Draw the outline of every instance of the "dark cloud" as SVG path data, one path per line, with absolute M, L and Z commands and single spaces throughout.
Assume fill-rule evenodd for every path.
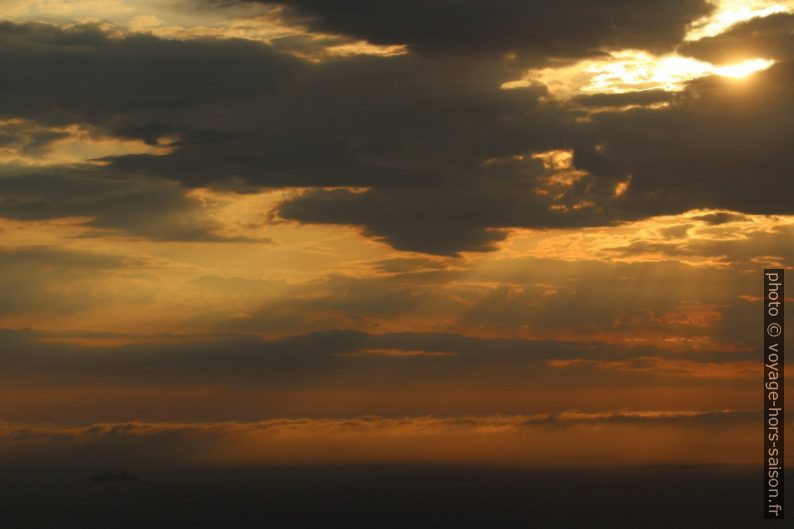
M 378 44 L 408 44 L 412 50 L 422 53 L 457 53 L 468 54 L 521 52 L 541 60 L 550 57 L 569 57 L 593 54 L 604 48 L 640 48 L 656 50 L 670 49 L 682 39 L 687 23 L 707 13 L 713 7 L 703 0 L 675 0 L 662 3 L 648 0 L 621 0 L 602 2 L 579 0 L 544 1 L 498 0 L 485 3 L 468 0 L 422 0 L 369 2 L 357 0 L 326 2 L 319 0 L 287 0 L 280 2 L 264 2 L 286 6 L 285 19 L 307 25 L 313 30 L 353 36 Z
M 501 364 L 511 359 L 538 365 L 550 355 L 573 356 L 597 345 L 472 338 L 449 334 L 398 333 L 375 335 L 354 331 L 339 330 L 299 335 L 273 340 L 265 340 L 254 336 L 234 335 L 203 336 L 171 343 L 166 335 L 160 343 L 114 347 L 112 355 L 104 348 L 41 342 L 42 333 L 4 331 L 0 337 L 4 343 L 1 369 L 8 372 L 91 377 L 108 377 L 130 381 L 195 380 L 223 378 L 229 380 L 241 377 L 275 387 L 287 387 L 364 372 L 384 383 L 395 376 L 404 379 L 444 378 L 472 363 Z M 451 356 L 428 356 L 394 357 L 360 354 L 373 350 L 391 350 L 445 352 Z M 424 367 L 425 374 L 416 373 L 417 362 Z
M 603 143 L 602 158 L 611 171 L 633 177 L 620 215 L 679 213 L 689 209 L 706 208 L 725 209 L 748 213 L 789 214 L 794 211 L 786 190 L 791 188 L 787 177 L 794 169 L 794 157 L 786 140 L 794 131 L 794 107 L 790 96 L 794 87 L 794 62 L 781 62 L 749 78 L 740 80 L 712 77 L 692 81 L 667 109 L 646 109 L 600 114 L 594 118 L 594 133 Z
M 720 225 L 732 222 L 747 220 L 747 217 L 738 214 L 726 212 L 715 213 L 702 215 L 691 217 L 694 220 L 700 220 L 713 225 Z
M 239 40 L 200 40 L 178 41 L 139 35 L 122 38 L 109 37 L 96 26 L 88 25 L 67 29 L 41 24 L 17 24 L 1 22 L 0 30 L 0 116 L 24 116 L 39 121 L 64 124 L 85 122 L 109 126 L 132 119 L 127 126 L 178 116 L 224 102 L 228 103 L 275 90 L 301 61 L 256 43 Z
M 346 190 L 313 190 L 280 204 L 278 211 L 282 217 L 303 222 L 347 224 L 363 226 L 365 234 L 381 239 L 398 249 L 419 251 L 437 255 L 457 256 L 462 251 L 488 251 L 496 249 L 496 243 L 505 239 L 509 228 L 525 226 L 538 227 L 562 227 L 599 225 L 610 221 L 605 209 L 612 201 L 610 186 L 606 185 L 610 178 L 598 182 L 588 176 L 564 192 L 560 205 L 568 209 L 562 211 L 550 209 L 552 202 L 548 196 L 537 193 L 547 173 L 536 160 L 521 160 L 477 168 L 468 180 L 461 174 L 441 179 L 432 183 L 374 188 L 364 192 L 353 192 Z M 596 207 L 575 208 L 583 201 L 592 199 L 600 201 Z
M 531 382 L 542 386 L 633 384 L 657 378 L 664 380 L 666 374 L 642 373 L 604 375 L 589 381 L 590 370 L 579 370 L 570 373 L 545 366 L 548 360 L 614 361 L 665 355 L 652 346 L 618 346 L 595 342 L 515 339 L 511 338 L 478 338 L 449 333 L 397 333 L 371 334 L 349 330 L 336 330 L 269 339 L 245 335 L 156 336 L 142 344 L 111 346 L 90 345 L 92 339 L 107 339 L 106 335 L 46 333 L 4 330 L 1 334 L 0 371 L 20 381 L 41 378 L 64 381 L 111 380 L 130 384 L 200 383 L 209 381 L 276 388 L 327 387 L 367 388 L 451 382 L 515 387 Z M 745 353 L 702 353 L 687 358 L 692 361 L 725 362 L 748 359 Z
M 55 141 L 64 139 L 69 137 L 69 133 L 63 130 L 49 129 L 42 127 L 31 126 L 31 123 L 20 120 L 11 120 L 4 122 L 0 122 L 0 148 L 13 149 L 22 155 L 33 156 L 45 154 L 47 149 Z
M 275 187 L 313 188 L 282 203 L 276 211 L 283 219 L 309 223 L 353 225 L 397 248 L 455 257 L 464 251 L 491 251 L 515 227 L 545 228 L 594 226 L 705 207 L 759 213 L 789 213 L 784 177 L 794 167 L 785 138 L 791 134 L 792 66 L 785 60 L 741 83 L 716 77 L 694 81 L 676 97 L 661 91 L 579 97 L 570 105 L 551 101 L 545 88 L 537 84 L 521 90 L 500 90 L 501 82 L 522 76 L 522 64 L 476 54 L 410 54 L 398 57 L 358 57 L 311 63 L 264 44 L 231 40 L 170 41 L 149 36 L 111 38 L 90 25 L 67 30 L 35 24 L 0 24 L 0 70 L 15 74 L 0 86 L 0 114 L 46 123 L 85 123 L 123 139 L 139 139 L 150 145 L 172 141 L 170 154 L 132 154 L 105 158 L 106 166 L 67 176 L 42 171 L 8 175 L 1 183 L 11 198 L 0 205 L 0 214 L 15 218 L 50 218 L 69 215 L 93 215 L 95 225 L 155 239 L 210 240 L 219 238 L 214 227 L 195 214 L 196 202 L 184 194 L 192 187 L 218 186 L 246 191 Z M 681 28 L 681 17 L 669 13 L 698 13 L 698 2 L 590 5 L 566 2 L 562 4 L 488 6 L 489 15 L 519 21 L 525 15 L 558 32 L 555 21 L 577 11 L 564 31 L 583 32 L 576 23 L 587 14 L 589 26 L 625 36 L 653 34 L 644 24 Z M 295 2 L 292 6 L 319 24 L 352 24 L 375 17 L 366 28 L 396 8 L 389 4 L 335 6 L 328 16 L 320 4 Z M 579 178 L 550 190 L 553 172 L 530 154 L 553 149 L 571 149 Z M 418 4 L 393 21 L 394 32 L 423 35 L 400 25 L 436 23 Z M 488 42 L 488 34 L 436 32 L 453 49 L 455 41 Z M 669 106 L 588 114 L 582 107 L 619 107 L 662 102 Z M 466 21 L 482 11 L 472 3 L 456 11 Z M 615 185 L 632 178 L 626 195 L 615 198 Z M 478 27 L 497 28 L 499 20 L 486 18 L 478 19 Z M 521 23 L 526 46 L 539 36 Z M 777 31 L 764 25 L 750 34 L 755 37 Z M 609 15 L 610 25 L 591 17 L 591 11 Z M 422 3 L 433 13 L 448 6 Z M 773 24 L 771 16 L 748 24 Z M 29 140 L 31 148 L 50 139 Z
M 507 236 L 506 231 L 489 228 L 480 215 L 493 206 L 480 203 L 475 190 L 454 198 L 440 189 L 431 190 L 423 186 L 384 191 L 370 191 L 360 194 L 342 190 L 308 192 L 279 206 L 279 212 L 282 217 L 312 223 L 350 224 L 363 226 L 365 234 L 385 241 L 396 249 L 423 252 L 434 254 L 457 256 L 459 251 L 489 251 L 497 249 L 495 244 Z
M 115 176 L 114 185 L 123 186 L 131 176 L 155 176 L 193 186 L 222 184 L 246 187 L 275 186 L 369 186 L 372 190 L 362 195 L 341 191 L 314 191 L 280 207 L 283 217 L 306 222 L 355 224 L 398 248 L 455 256 L 460 250 L 487 251 L 506 234 L 496 228 L 529 225 L 577 225 L 599 222 L 591 211 L 566 216 L 549 212 L 549 200 L 533 192 L 544 171 L 537 160 L 489 162 L 524 152 L 563 147 L 573 118 L 562 107 L 539 101 L 545 93 L 540 86 L 521 91 L 501 91 L 499 83 L 519 73 L 515 67 L 498 62 L 409 57 L 352 59 L 312 65 L 252 43 L 171 42 L 148 37 L 109 39 L 90 27 L 66 31 L 32 25 L 5 27 L 14 36 L 8 60 L 20 62 L 19 75 L 65 76 L 69 83 L 87 83 L 49 98 L 22 90 L 22 84 L 4 87 L 15 103 L 13 111 L 29 118 L 46 119 L 67 108 L 74 119 L 93 121 L 124 138 L 138 138 L 152 145 L 173 135 L 172 154 L 107 157 L 104 172 Z M 192 99 L 189 105 L 140 106 L 140 101 L 171 100 L 175 87 L 158 88 L 171 75 L 187 75 L 178 86 Z M 590 191 L 586 181 L 565 198 L 572 204 Z M 199 56 L 220 81 L 191 69 Z M 65 53 L 75 67 L 69 72 L 52 66 Z M 232 63 L 240 70 L 230 79 L 223 73 Z M 115 85 L 130 76 L 137 77 L 131 87 Z M 183 197 L 167 193 L 160 200 L 186 201 Z M 18 204 L 16 216 L 35 215 Z M 109 208 L 105 214 L 119 216 L 124 209 Z M 54 77 L 43 84 L 64 86 Z M 96 93 L 90 106 L 85 91 Z M 147 229 L 143 218 L 139 217 L 140 231 Z M 130 69 L 116 75 L 111 68 Z M 216 69 L 213 60 L 224 64 Z M 36 46 L 42 40 L 50 46 Z M 115 223 L 106 218 L 102 225 Z
M 673 93 L 663 90 L 644 90 L 624 93 L 600 93 L 576 96 L 574 99 L 575 102 L 588 107 L 622 107 L 632 105 L 648 105 L 656 103 L 663 103 L 672 101 L 674 97 Z
M 310 418 L 278 418 L 247 422 L 154 422 L 134 421 L 101 423 L 77 426 L 57 425 L 35 425 L 23 423 L 0 423 L 0 441 L 73 441 L 96 442 L 120 441 L 125 438 L 137 438 L 144 441 L 148 438 L 158 438 L 186 441 L 193 436 L 222 436 L 236 433 L 241 434 L 298 433 L 329 434 L 335 432 L 362 433 L 382 430 L 398 432 L 404 427 L 416 431 L 434 432 L 473 428 L 486 428 L 500 425 L 510 431 L 532 428 L 564 428 L 584 425 L 617 424 L 655 425 L 672 424 L 718 427 L 733 424 L 745 424 L 758 421 L 761 410 L 634 410 L 624 409 L 586 413 L 577 410 L 529 415 L 434 417 L 387 417 L 369 416 L 320 419 Z
M 186 194 L 187 190 L 173 182 L 147 178 L 113 178 L 106 175 L 102 169 L 92 168 L 51 167 L 47 168 L 0 168 L 0 191 L 4 199 L 0 202 L 0 216 L 20 220 L 42 220 L 69 217 L 89 217 L 84 225 L 100 229 L 117 231 L 129 236 L 168 241 L 237 242 L 268 242 L 265 238 L 260 239 L 226 236 L 219 233 L 222 226 L 208 215 L 201 201 Z
M 193 125 L 175 145 L 177 151 L 167 156 L 133 155 L 109 159 L 117 171 L 160 175 L 193 185 L 218 184 L 225 180 L 256 186 L 392 186 L 421 183 L 430 184 L 453 175 L 469 180 L 484 160 L 560 145 L 570 117 L 556 107 L 538 101 L 546 93 L 540 86 L 520 92 L 499 90 L 500 83 L 519 73 L 518 69 L 496 62 L 405 57 L 381 58 L 363 57 L 302 66 L 292 79 L 285 79 L 279 91 L 259 93 L 259 98 L 223 106 L 223 115 L 185 117 Z M 123 129 L 126 135 L 135 134 L 148 141 L 170 129 L 160 122 Z
M 722 34 L 683 44 L 678 52 L 717 63 L 732 63 L 761 57 L 778 60 L 769 69 L 742 80 L 709 77 L 692 81 L 667 109 L 601 114 L 596 118 L 597 134 L 605 143 L 604 158 L 614 170 L 633 177 L 627 209 L 673 213 L 696 207 L 713 207 L 751 213 L 792 213 L 791 203 L 784 198 L 790 186 L 786 177 L 794 168 L 794 158 L 784 138 L 791 136 L 794 111 L 791 96 L 794 85 L 793 39 L 794 15 L 778 14 L 741 23 Z M 733 214 L 719 213 L 701 219 L 716 225 L 736 219 Z
M 676 437 L 704 443 L 707 433 L 720 439 L 731 439 L 748 431 L 760 419 L 761 410 L 653 410 L 608 410 L 589 414 L 575 410 L 557 413 L 435 416 L 364 416 L 277 418 L 252 421 L 147 421 L 133 420 L 79 424 L 34 424 L 19 422 L 0 422 L 0 442 L 3 464 L 22 463 L 17 473 L 24 478 L 22 491 L 30 491 L 32 481 L 82 490 L 75 482 L 75 474 L 86 480 L 93 472 L 84 469 L 116 468 L 120 461 L 131 463 L 142 482 L 170 500 L 180 478 L 173 473 L 174 468 L 211 465 L 212 471 L 192 471 L 182 478 L 211 492 L 206 503 L 222 505 L 230 488 L 241 487 L 227 511 L 239 509 L 240 499 L 263 484 L 274 489 L 255 496 L 277 497 L 284 490 L 285 476 L 298 474 L 299 488 L 310 482 L 315 496 L 318 483 L 340 483 L 337 477 L 317 480 L 325 471 L 316 467 L 284 468 L 286 462 L 400 462 L 398 486 L 402 486 L 406 460 L 432 461 L 495 461 L 509 466 L 511 476 L 515 477 L 516 466 L 558 463 L 570 471 L 571 461 L 625 464 L 626 451 L 614 449 L 640 427 L 646 435 L 659 435 L 663 441 L 673 432 Z M 396 477 L 390 471 L 380 476 L 378 468 L 367 467 L 361 471 L 368 477 L 364 486 L 371 490 L 373 474 L 380 483 Z M 736 457 L 736 441 L 728 445 L 710 444 L 708 456 L 714 457 L 715 446 L 729 462 Z M 703 462 L 701 453 L 693 457 L 677 445 L 664 456 Z M 332 474 L 343 476 L 347 488 L 356 470 L 347 465 Z M 219 467 L 247 462 L 246 470 L 219 474 Z M 638 443 L 647 448 L 649 461 L 657 461 L 659 448 L 654 443 Z M 550 476 L 538 475 L 534 470 L 530 481 L 546 487 Z M 280 463 L 270 470 L 250 469 L 251 463 Z M 421 472 L 423 484 L 441 471 L 435 466 L 426 476 Z M 611 474 L 598 474 L 592 483 L 609 482 Z M 124 488 L 124 496 L 138 494 L 138 483 L 131 489 Z M 450 483 L 432 481 L 432 495 L 441 483 L 446 490 Z M 295 509 L 290 507 L 285 519 L 295 520 Z M 719 479 L 725 481 L 726 469 L 719 466 Z M 31 459 L 48 466 L 30 468 Z M 453 470 L 453 481 L 460 483 L 459 470 Z M 680 475 L 669 481 L 680 487 Z M 338 513 L 338 500 L 328 512 Z M 170 470 L 166 475 L 155 471 L 164 467 Z M 190 502 L 190 513 L 195 512 L 196 502 Z M 629 452 L 636 463 L 637 450 Z M 449 504 L 458 506 L 459 495 Z M 652 468 L 655 480 L 660 469 Z M 561 451 L 549 450 L 550 443 Z M 161 509 L 152 519 L 162 517 Z

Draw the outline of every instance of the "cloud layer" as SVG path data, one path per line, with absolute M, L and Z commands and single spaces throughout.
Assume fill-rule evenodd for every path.
M 332 10 L 316 2 L 288 2 L 279 15 L 318 30 L 384 44 L 406 44 L 412 52 L 394 57 L 362 55 L 312 62 L 276 45 L 248 40 L 193 38 L 177 40 L 142 34 L 114 35 L 95 25 L 63 26 L 5 22 L 0 26 L 3 70 L 15 73 L 1 88 L 0 114 L 39 127 L 90 126 L 98 133 L 119 142 L 140 142 L 139 152 L 100 156 L 99 164 L 39 167 L 35 172 L 11 165 L 2 168 L 2 186 L 13 199 L 0 213 L 13 218 L 56 218 L 72 215 L 94 216 L 97 225 L 144 237 L 195 240 L 218 238 L 209 221 L 201 221 L 187 195 L 195 187 L 220 187 L 248 192 L 264 188 L 304 188 L 304 192 L 281 203 L 273 214 L 303 223 L 352 225 L 398 249 L 444 255 L 495 250 L 512 229 L 596 226 L 701 208 L 721 208 L 752 213 L 791 214 L 784 190 L 791 160 L 784 138 L 789 136 L 790 77 L 788 13 L 750 20 L 714 37 L 684 42 L 678 52 L 717 62 L 761 55 L 778 63 L 743 83 L 712 76 L 693 80 L 675 97 L 661 90 L 631 94 L 592 93 L 566 102 L 555 101 L 541 83 L 514 90 L 501 90 L 502 83 L 521 76 L 530 65 L 522 59 L 505 60 L 500 54 L 519 51 L 542 61 L 589 56 L 627 47 L 670 51 L 683 39 L 686 24 L 708 13 L 708 4 L 693 0 L 591 6 L 577 1 L 554 4 L 502 2 L 485 10 L 466 2 L 403 4 L 380 3 L 366 8 L 336 3 Z M 550 152 L 569 152 L 567 167 L 545 163 Z M 39 136 L 35 148 L 45 151 L 59 136 Z M 47 194 L 55 185 L 69 192 L 57 200 Z M 158 212 L 133 214 L 143 206 Z M 591 108 L 605 106 L 613 110 L 593 113 Z M 166 224 L 159 234 L 152 224 Z M 444 32 L 433 25 L 443 19 Z
M 683 410 L 642 411 L 619 410 L 598 414 L 575 412 L 526 416 L 403 417 L 399 418 L 363 417 L 344 419 L 279 419 L 249 423 L 151 423 L 137 422 L 102 424 L 74 427 L 25 425 L 0 423 L 0 443 L 5 457 L 28 458 L 70 458 L 72 464 L 91 465 L 104 464 L 121 459 L 145 468 L 241 464 L 364 462 L 408 462 L 435 461 L 469 463 L 473 461 L 537 466 L 581 464 L 592 467 L 619 464 L 680 463 L 692 462 L 733 463 L 755 461 L 747 433 L 758 414 L 730 410 L 699 412 Z M 657 437 L 655 442 L 632 445 L 625 440 L 640 437 L 646 429 Z M 619 439 L 624 447 L 619 455 L 609 445 Z M 708 434 L 713 436 L 707 448 L 696 448 Z M 578 447 L 585 438 L 589 447 L 585 451 Z M 664 452 L 659 451 L 659 443 L 670 443 Z M 723 434 L 718 441 L 713 438 L 715 431 Z
M 423 461 L 527 464 L 755 462 L 761 268 L 789 268 L 794 249 L 790 144 L 794 113 L 793 6 L 759 3 L 746 12 L 702 0 L 524 1 L 245 1 L 229 0 L 10 2 L 0 22 L 0 407 L 1 457 L 106 463 L 122 459 L 167 465 L 321 462 Z

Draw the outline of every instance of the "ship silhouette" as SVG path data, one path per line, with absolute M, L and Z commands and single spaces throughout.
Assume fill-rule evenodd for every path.
M 91 481 L 98 482 L 123 482 L 138 481 L 139 477 L 126 471 L 125 469 L 120 472 L 101 472 L 94 474 L 90 477 Z

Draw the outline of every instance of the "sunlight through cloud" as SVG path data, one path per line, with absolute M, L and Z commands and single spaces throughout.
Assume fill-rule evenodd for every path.
M 753 73 L 769 68 L 775 61 L 764 59 L 754 59 L 735 64 L 715 68 L 714 71 L 717 75 L 728 77 L 739 78 L 745 77 Z
M 663 90 L 671 92 L 681 91 L 688 81 L 710 75 L 740 78 L 768 68 L 775 62 L 768 59 L 758 58 L 731 65 L 719 66 L 692 58 L 672 54 L 659 57 L 640 50 L 622 50 L 611 53 L 607 59 L 586 60 L 561 68 L 546 68 L 529 71 L 524 79 L 508 82 L 501 85 L 502 89 L 513 89 L 526 87 L 538 82 L 547 86 L 552 95 L 560 99 L 569 99 L 581 94 L 611 93 L 616 94 L 647 90 Z
M 712 13 L 694 22 L 684 40 L 693 41 L 720 34 L 738 23 L 755 18 L 768 16 L 773 14 L 790 12 L 794 6 L 794 1 L 790 0 L 717 0 L 713 2 L 716 7 Z

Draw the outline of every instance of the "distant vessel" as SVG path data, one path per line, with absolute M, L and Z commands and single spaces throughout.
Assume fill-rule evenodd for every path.
M 102 472 L 92 475 L 90 479 L 95 482 L 121 482 L 138 481 L 138 477 L 124 470 L 120 472 Z

